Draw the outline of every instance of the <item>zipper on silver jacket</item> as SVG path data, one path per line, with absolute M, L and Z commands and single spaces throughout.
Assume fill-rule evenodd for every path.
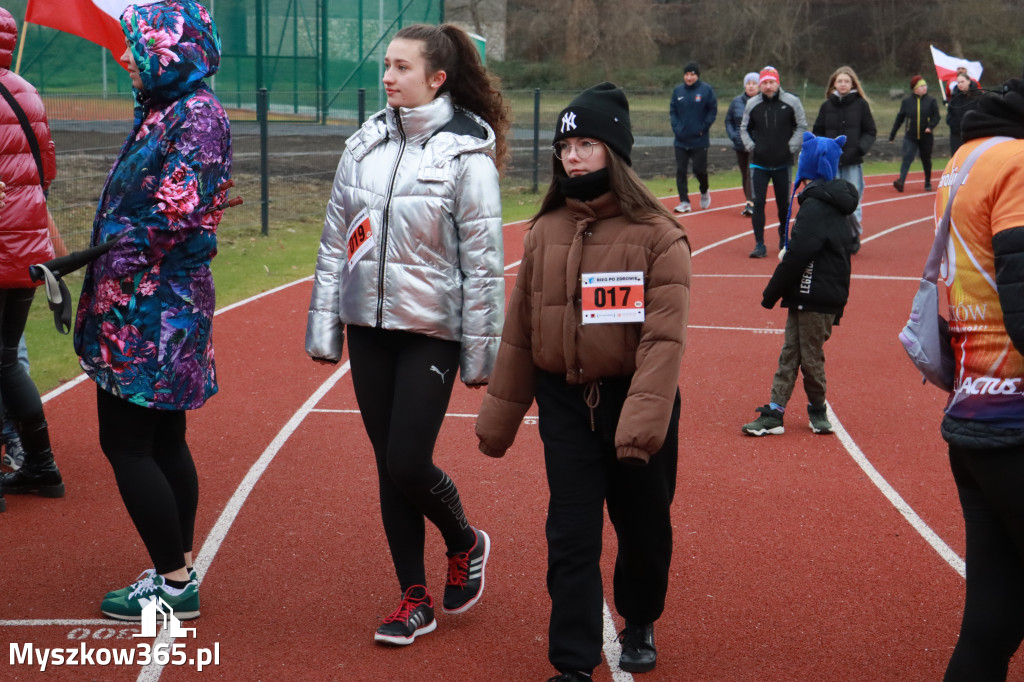
M 395 120 L 400 136 L 400 146 L 392 172 L 382 216 L 381 237 L 381 246 L 378 275 L 376 322 L 375 326 L 378 328 L 382 327 L 384 286 L 384 276 L 387 253 L 388 225 L 389 225 L 390 209 L 395 183 L 406 143 L 406 138 L 400 116 L 400 112 L 396 107 L 395 112 Z

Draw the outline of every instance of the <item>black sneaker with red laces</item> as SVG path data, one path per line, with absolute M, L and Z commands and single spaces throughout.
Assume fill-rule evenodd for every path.
M 425 586 L 417 585 L 409 588 L 405 593 L 398 609 L 387 617 L 377 629 L 374 637 L 375 641 L 387 644 L 402 646 L 411 644 L 417 636 L 435 631 L 437 625 L 434 615 L 433 602 Z
M 477 540 L 468 551 L 453 554 L 448 557 L 449 565 L 442 607 L 443 613 L 458 614 L 469 610 L 481 597 L 485 582 L 485 566 L 489 555 L 490 543 L 489 537 L 484 531 L 473 528 Z

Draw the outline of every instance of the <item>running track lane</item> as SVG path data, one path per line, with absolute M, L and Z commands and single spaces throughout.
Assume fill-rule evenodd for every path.
M 221 643 L 221 665 L 204 672 L 221 679 L 333 679 L 450 678 L 453 673 L 538 680 L 551 673 L 546 661 L 547 598 L 543 583 L 545 486 L 536 427 L 527 423 L 506 460 L 493 461 L 476 453 L 471 421 L 480 395 L 458 388 L 439 445 L 439 459 L 458 482 L 471 521 L 490 531 L 494 545 L 485 600 L 462 617 L 439 616 L 439 629 L 410 648 L 375 647 L 369 634 L 398 601 L 380 526 L 373 466 L 347 377 L 342 376 L 298 425 L 293 418 L 338 369 L 314 365 L 301 352 L 308 284 L 302 283 L 218 316 L 217 341 L 223 393 L 190 417 L 190 437 L 200 470 L 202 491 L 197 537 L 209 544 L 217 521 L 247 472 L 271 448 L 281 446 L 250 492 L 213 561 L 204 567 L 203 612 L 187 649 Z M 775 262 L 747 260 L 750 243 L 737 192 L 715 192 L 713 209 L 683 217 L 695 249 L 693 318 L 680 382 L 684 396 L 679 487 L 675 508 L 676 550 L 668 608 L 658 625 L 659 669 L 641 679 L 938 679 L 955 642 L 963 580 L 886 499 L 837 439 L 811 435 L 803 421 L 801 388 L 794 395 L 784 437 L 744 438 L 738 429 L 766 399 L 786 314 L 759 308 L 760 291 Z M 936 390 L 920 386 L 894 337 L 905 318 L 930 238 L 929 195 L 896 195 L 886 178 L 875 178 L 867 191 L 865 247 L 855 259 L 852 301 L 828 348 L 831 405 L 843 426 L 879 473 L 934 532 L 962 557 L 962 523 L 937 426 L 942 401 Z M 4 522 L 6 587 L 0 601 L 1 638 L 44 646 L 71 646 L 68 636 L 117 636 L 121 625 L 94 617 L 101 593 L 131 579 L 147 563 L 96 444 L 93 387 L 86 381 L 46 403 L 69 493 L 63 501 L 10 497 Z M 428 580 L 438 594 L 444 573 L 443 548 L 435 531 L 427 531 Z M 138 669 L 62 669 L 61 678 L 131 679 Z M 507 241 L 508 262 L 520 253 L 521 231 L 511 226 Z M 71 623 L 24 627 L 13 619 L 72 619 Z M 163 679 L 191 678 L 185 668 L 166 667 Z M 18 666 L 13 679 L 34 679 L 38 674 Z M 115 646 L 120 640 L 92 640 L 92 646 Z M 595 679 L 612 677 L 604 665 Z M 1019 664 L 1010 679 L 1023 679 Z

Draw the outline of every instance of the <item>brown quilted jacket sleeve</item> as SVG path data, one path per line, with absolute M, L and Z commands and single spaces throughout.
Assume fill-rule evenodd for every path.
M 502 457 L 511 446 L 523 418 L 534 400 L 534 368 L 531 343 L 531 288 L 533 261 L 532 232 L 527 232 L 524 241 L 524 255 L 506 311 L 506 318 L 496 361 L 480 411 L 476 425 L 479 447 L 483 453 L 493 457 Z
M 680 231 L 674 230 L 661 239 L 650 272 L 650 281 L 645 294 L 645 320 L 639 345 L 636 352 L 636 369 L 620 417 L 615 439 L 618 459 L 637 459 L 644 462 L 663 445 L 677 389 L 682 357 L 686 342 L 691 272 L 690 250 Z

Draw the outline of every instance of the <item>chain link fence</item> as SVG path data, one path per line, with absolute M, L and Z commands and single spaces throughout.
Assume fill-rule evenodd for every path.
M 345 139 L 354 132 L 362 119 L 376 112 L 376 89 L 360 94 L 359 90 L 345 90 L 336 96 L 326 120 L 319 114 L 323 91 L 278 91 L 267 93 L 266 114 L 261 114 L 258 92 L 217 90 L 231 120 L 234 156 L 232 196 L 243 196 L 245 204 L 232 210 L 229 223 L 270 234 L 281 221 L 295 218 L 316 219 L 322 217 Z M 134 101 L 129 94 L 70 94 L 43 96 L 57 150 L 58 174 L 49 193 L 49 207 L 68 248 L 79 249 L 88 245 L 94 215 L 104 181 L 130 131 Z M 513 126 L 510 137 L 511 160 L 504 182 L 526 190 L 547 188 L 552 167 L 550 147 L 557 115 L 579 91 L 515 90 L 503 93 L 512 110 Z M 669 92 L 659 91 L 629 92 L 634 137 L 633 166 L 641 177 L 673 176 L 676 168 L 668 112 Z M 712 172 L 735 168 L 735 156 L 725 133 L 724 119 L 730 97 L 719 100 L 719 115 L 711 130 L 710 168 Z M 873 103 L 880 136 L 873 152 L 875 156 L 895 155 L 897 146 L 885 144 L 898 102 L 879 92 Z M 820 99 L 804 100 L 809 122 L 813 122 Z M 940 155 L 944 147 L 940 141 L 935 152 Z M 945 135 L 944 126 L 936 135 Z

